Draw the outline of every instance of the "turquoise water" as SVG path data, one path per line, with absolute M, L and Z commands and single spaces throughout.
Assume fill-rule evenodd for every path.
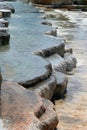
M 28 73 L 28 77 L 36 76 L 36 78 L 38 74 L 43 74 L 44 69 L 45 61 L 41 60 L 40 58 L 34 57 L 31 55 L 35 52 L 40 50 L 41 49 L 56 45 L 59 45 L 61 42 L 62 41 L 58 38 L 53 38 L 55 37 L 45 35 L 44 33 L 49 30 L 52 30 L 52 27 L 49 27 L 41 24 L 41 22 L 44 20 L 39 17 L 43 15 L 42 13 L 39 13 L 39 9 L 31 5 L 23 3 L 19 1 L 15 1 L 17 2 L 8 2 L 13 5 L 15 9 L 15 14 L 12 14 L 10 19 L 9 17 L 8 20 L 10 24 L 9 25 L 9 32 L 11 36 L 10 40 L 10 44 L 8 46 L 4 46 L 0 47 L 0 64 L 3 76 L 4 79 L 14 81 L 13 79 L 15 79 L 17 82 L 20 76 L 22 79 L 22 81 L 25 76 L 26 78 Z M 38 66 L 39 67 L 39 71 L 35 71 L 38 70 Z

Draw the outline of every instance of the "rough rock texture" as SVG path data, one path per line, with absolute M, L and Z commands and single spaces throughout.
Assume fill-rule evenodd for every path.
M 67 87 L 68 79 L 66 75 L 60 72 L 56 72 L 55 70 L 54 75 L 55 77 L 57 82 L 55 90 L 52 98 L 54 99 L 52 100 L 57 99 L 64 98 L 67 90 Z
M 44 130 L 46 129 L 47 130 L 54 130 L 57 128 L 55 127 L 58 123 L 58 119 L 55 113 L 55 109 L 53 103 L 52 104 L 49 100 L 43 99 L 44 106 L 47 108 L 45 112 L 40 118 L 41 121 L 43 122 Z M 53 110 L 54 110 L 54 111 L 53 112 Z M 49 116 L 48 117 L 48 115 L 49 115 Z M 51 118 L 50 119 L 50 117 L 51 117 Z
M 5 81 L 4 81 L 1 86 L 1 93 L 0 98 L 1 96 L 1 102 L 0 106 L 1 110 L 0 114 L 1 114 L 0 116 L 3 122 L 3 126 L 8 129 L 11 130 L 45 130 L 54 130 L 54 129 L 58 123 L 58 119 L 54 110 L 53 104 L 49 101 L 47 99 L 43 99 L 34 92 L 29 90 L 27 90 L 21 86 L 16 83 Z M 0 129 L 2 129 L 1 127 Z
M 44 49 L 35 53 L 36 54 L 41 56 L 45 58 L 57 53 L 58 54 L 62 56 L 64 56 L 65 48 L 65 44 L 63 43 L 59 44 L 61 45 L 51 47 L 49 48 Z
M 4 127 L 8 130 L 55 130 L 58 123 L 58 119 L 55 112 L 54 107 L 54 105 L 49 100 L 57 98 L 63 98 L 66 91 L 68 81 L 67 77 L 62 73 L 66 73 L 66 71 L 72 70 L 76 65 L 76 59 L 70 54 L 71 50 L 65 50 L 65 46 L 63 41 L 63 43 L 59 40 L 57 39 L 58 43 L 53 43 L 53 39 L 51 44 L 46 42 L 43 46 L 40 42 L 37 46 L 37 48 L 40 47 L 41 51 L 36 52 L 37 56 L 30 54 L 31 55 L 15 53 L 15 55 L 14 56 L 14 51 L 10 56 L 9 52 L 7 56 L 4 60 L 5 63 L 7 63 L 6 70 L 4 68 L 3 75 L 3 79 L 6 80 L 10 80 L 8 81 L 3 81 L 2 83 L 2 78 L 0 75 L 0 82 L 1 86 L 0 95 L 0 117 L 2 121 Z M 45 35 L 47 42 L 49 38 L 47 38 L 45 34 L 44 37 Z M 2 128 L 0 128 L 1 130 L 5 130 Z M 2 66 L 5 68 L 3 63 Z M 8 57 L 10 57 L 11 61 Z M 13 63 L 13 59 L 14 57 L 14 61 Z M 55 31 L 54 34 L 56 34 Z M 2 38 L 1 39 L 3 42 Z
M 46 58 L 51 64 L 52 65 L 52 69 L 60 72 L 66 73 L 67 66 L 65 61 L 64 58 L 57 54 L 51 56 L 47 58 Z
M 67 67 L 66 71 L 72 71 L 74 67 L 75 69 L 77 62 L 77 61 L 75 57 L 70 53 L 65 53 L 64 56 L 65 61 L 67 65 Z
M 55 77 L 52 76 L 46 80 L 38 85 L 32 88 L 30 89 L 32 89 L 38 94 L 42 97 L 47 99 L 51 100 L 52 97 L 54 93 L 54 91 L 56 87 L 56 81 Z

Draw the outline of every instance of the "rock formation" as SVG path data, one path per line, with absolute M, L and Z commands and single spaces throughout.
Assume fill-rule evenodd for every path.
M 3 123 L 3 127 L 4 127 L 8 130 L 25 130 L 23 129 L 30 130 L 53 130 L 55 129 L 57 124 L 58 124 L 58 119 L 56 113 L 55 113 L 53 104 L 51 102 L 44 98 L 42 98 L 36 93 L 30 90 L 26 90 L 25 88 L 21 86 L 16 83 L 5 81 L 4 80 L 1 86 L 1 93 L 0 98 L 1 96 L 1 106 L 0 104 L 1 111 L 0 116 Z M 2 128 L 0 128 L 0 130 L 2 130 Z
M 72 0 L 33 0 L 33 2 L 39 4 L 43 4 L 47 5 L 48 4 L 57 6 L 61 4 L 72 4 Z
M 10 17 L 12 12 L 13 14 L 15 11 L 15 9 L 13 8 L 14 7 L 9 4 L 4 3 L 6 2 L 0 2 L 0 11 L 1 15 L 0 22 L 0 43 L 1 47 L 3 45 L 8 45 L 9 43 L 10 38 L 10 34 L 7 32 L 9 23 L 8 21 L 3 18 L 5 18 Z
M 0 69 L 0 89 L 1 91 L 1 87 L 2 79 L 1 68 Z
M 34 52 L 34 56 L 33 54 L 31 54 L 27 56 L 23 54 L 19 55 L 20 57 L 20 62 L 16 54 L 15 55 L 14 60 L 14 64 L 12 64 L 13 60 L 12 56 L 11 54 L 12 62 L 10 59 L 9 64 L 10 64 L 14 65 L 12 66 L 13 70 L 8 72 L 10 73 L 7 76 L 3 71 L 3 83 L 2 81 L 2 77 L 0 74 L 0 117 L 2 122 L 2 126 L 0 130 L 4 130 L 4 128 L 8 130 L 37 130 L 55 130 L 58 123 L 58 118 L 55 111 L 54 106 L 51 100 L 57 99 L 64 98 L 65 95 L 67 90 L 67 86 L 68 80 L 66 75 L 68 71 L 74 70 L 72 69 L 77 66 L 76 65 L 76 60 L 72 55 L 72 49 L 66 49 L 65 51 L 65 45 L 64 43 L 61 39 L 59 43 L 53 43 L 47 46 L 45 44 L 42 49 L 40 47 L 40 51 L 38 51 Z M 6 63 L 9 60 L 7 59 Z M 4 38 L 2 38 L 2 42 Z M 9 53 L 8 56 L 9 58 Z M 21 63 L 21 68 L 20 66 Z

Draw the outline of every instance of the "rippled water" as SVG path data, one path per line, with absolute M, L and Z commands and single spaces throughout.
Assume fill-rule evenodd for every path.
M 55 10 L 57 16 L 57 20 L 50 19 L 53 24 L 53 27 L 58 27 L 57 33 L 59 37 L 62 37 L 66 42 L 66 47 L 70 47 L 73 48 L 73 52 L 75 57 L 76 57 L 78 62 L 77 64 L 77 68 L 73 71 L 73 75 L 69 76 L 69 81 L 68 85 L 66 98 L 63 100 L 61 100 L 55 101 L 55 107 L 58 114 L 59 120 L 58 130 L 87 130 L 87 86 L 86 88 L 87 84 L 87 12 L 75 11 L 65 11 Z

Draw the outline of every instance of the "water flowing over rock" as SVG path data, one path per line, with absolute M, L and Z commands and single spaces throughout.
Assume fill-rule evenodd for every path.
M 28 53 L 26 50 L 22 53 L 18 53 L 21 51 L 15 52 L 15 51 L 6 54 L 1 67 L 7 67 L 7 70 L 3 69 L 2 73 L 3 75 L 3 83 L 2 80 L 2 76 L 0 81 L 1 85 L 0 96 L 0 119 L 4 128 L 8 130 L 25 130 L 23 129 L 30 130 L 55 130 L 58 123 L 58 118 L 55 111 L 53 103 L 49 100 L 54 100 L 55 98 L 59 99 L 64 97 L 66 93 L 68 80 L 66 75 L 67 71 L 71 71 L 75 66 L 76 68 L 76 61 L 74 57 L 73 57 L 71 53 L 72 53 L 71 49 L 69 49 L 65 50 L 65 45 L 63 40 L 56 39 L 56 41 L 54 40 L 53 39 L 51 44 L 44 41 L 46 43 L 42 45 L 41 41 L 42 41 L 42 37 L 40 42 L 41 43 L 37 43 L 37 49 L 36 47 L 34 51 L 31 51 L 35 54 L 31 54 L 28 49 Z M 48 40 L 49 38 L 46 34 L 43 38 L 47 38 L 44 40 Z M 70 63 L 72 68 L 70 69 L 68 68 Z M 1 130 L 3 130 L 2 126 L 1 125 Z M 36 45 L 36 40 L 35 42 L 35 47 Z M 4 65 L 5 62 L 7 66 Z M 35 29 L 34 32 L 35 34 Z

